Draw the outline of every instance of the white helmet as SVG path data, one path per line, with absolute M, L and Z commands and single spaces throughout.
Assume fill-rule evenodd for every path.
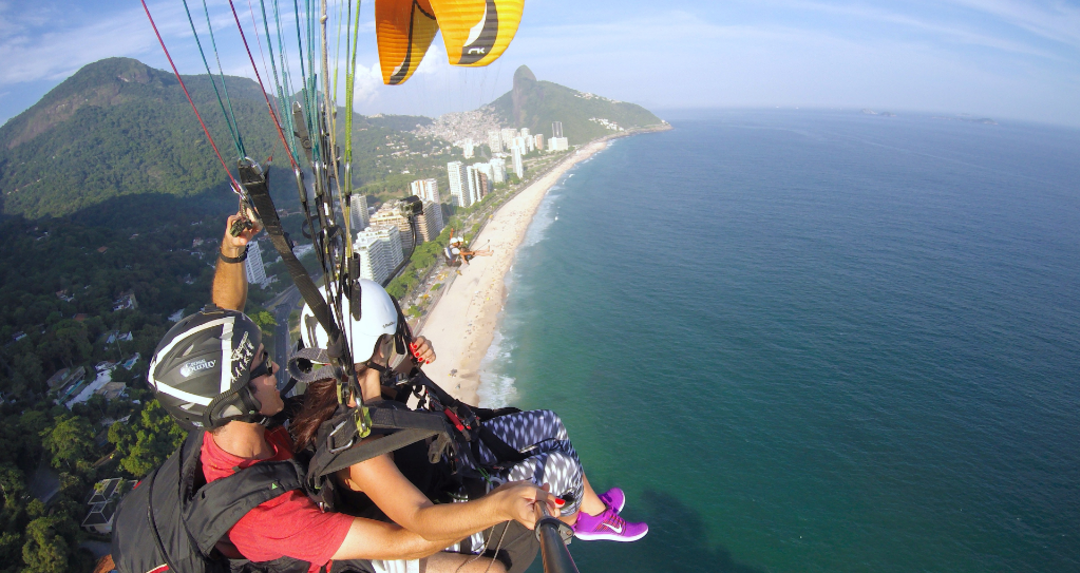
M 362 279 L 355 284 L 360 290 L 360 303 L 361 315 L 359 320 L 353 319 L 349 297 L 342 296 L 342 315 L 344 322 L 341 328 L 350 343 L 353 362 L 358 364 L 365 362 L 371 358 L 377 343 L 385 335 L 393 336 L 398 330 L 398 312 L 394 302 L 388 293 L 378 284 L 370 280 Z M 300 329 L 301 337 L 306 347 L 327 348 L 329 344 L 328 336 L 306 303 L 300 314 Z M 321 287 L 320 294 L 326 295 L 325 287 Z

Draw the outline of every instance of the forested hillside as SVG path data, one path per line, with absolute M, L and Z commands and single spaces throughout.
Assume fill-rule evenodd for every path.
M 3 212 L 32 218 L 70 215 L 118 197 L 150 193 L 186 197 L 205 194 L 226 196 L 230 194 L 224 173 L 174 75 L 126 58 L 111 58 L 88 65 L 48 93 L 42 100 L 0 128 L 0 189 Z M 363 193 L 382 194 L 403 190 L 399 181 L 387 182 L 394 175 L 409 170 L 410 178 L 439 176 L 449 157 L 443 141 L 418 138 L 404 131 L 432 120 L 416 116 L 379 116 L 369 120 L 357 115 L 353 141 L 356 159 L 353 166 L 354 182 Z M 273 155 L 277 166 L 289 165 L 258 85 L 250 79 L 226 76 L 226 84 L 246 153 L 259 162 Z M 184 76 L 184 81 L 230 169 L 239 155 L 208 76 Z M 292 177 L 271 177 L 271 184 L 277 196 L 294 197 L 297 193 Z M 222 92 L 221 79 L 214 78 Z

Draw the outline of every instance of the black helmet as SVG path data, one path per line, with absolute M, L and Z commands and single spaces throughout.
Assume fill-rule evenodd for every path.
M 260 414 L 261 404 L 255 399 L 249 386 L 251 364 L 261 341 L 261 331 L 253 321 L 241 312 L 211 307 L 181 320 L 169 330 L 155 350 L 148 372 L 148 381 L 160 403 L 185 429 L 202 428 L 210 429 L 220 427 L 231 421 L 262 422 L 266 419 Z

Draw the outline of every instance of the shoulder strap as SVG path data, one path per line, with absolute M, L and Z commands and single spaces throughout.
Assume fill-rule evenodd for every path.
M 243 516 L 259 505 L 289 492 L 302 489 L 302 468 L 292 459 L 284 461 L 259 462 L 230 476 L 216 480 L 199 488 L 190 502 L 184 509 L 184 523 L 194 543 L 203 554 L 209 556 L 216 545 Z
M 367 411 L 370 415 L 370 432 L 383 435 L 380 439 L 362 441 L 361 430 L 363 412 L 361 408 L 340 409 L 336 415 L 321 426 L 316 451 L 308 466 L 307 483 L 312 490 L 318 490 L 324 477 L 353 465 L 431 437 L 436 438 L 429 449 L 429 461 L 436 463 L 448 448 L 454 448 L 451 431 L 442 415 L 425 412 L 417 412 L 394 406 L 395 402 L 382 402 L 375 406 L 368 406 Z

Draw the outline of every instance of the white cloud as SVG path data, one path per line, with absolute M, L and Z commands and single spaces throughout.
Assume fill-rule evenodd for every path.
M 9 21 L 6 31 L 0 39 L 0 60 L 6 63 L 0 70 L 0 86 L 42 80 L 60 80 L 70 75 L 86 64 L 108 57 L 144 55 L 155 48 L 160 51 L 155 37 L 143 10 L 139 8 L 125 10 L 70 27 L 23 20 Z M 168 6 L 151 9 L 163 34 L 175 36 L 178 17 L 186 19 Z
M 354 108 L 359 109 L 366 104 L 372 104 L 377 100 L 382 82 L 381 71 L 377 62 L 368 67 L 358 63 L 355 73 L 354 80 L 354 93 L 353 102 Z

